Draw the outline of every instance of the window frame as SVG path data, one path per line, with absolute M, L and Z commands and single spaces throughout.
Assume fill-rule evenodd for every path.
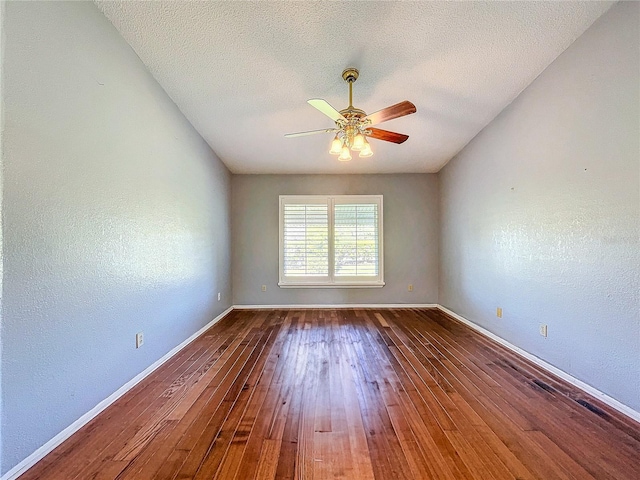
M 383 195 L 279 195 L 279 280 L 278 285 L 282 288 L 380 288 L 385 285 L 384 278 L 383 217 Z M 328 276 L 284 276 L 284 208 L 285 204 L 326 204 L 328 216 Z M 378 205 L 378 276 L 365 276 L 335 277 L 335 252 L 334 235 L 335 231 L 334 208 L 336 204 L 358 204 L 374 203 Z

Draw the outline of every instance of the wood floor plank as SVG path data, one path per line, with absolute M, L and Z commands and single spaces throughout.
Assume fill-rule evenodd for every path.
M 364 321 L 347 311 L 348 316 L 355 327 L 352 331 L 353 347 L 360 368 L 359 371 L 361 375 L 358 385 L 362 387 L 362 397 L 366 402 L 366 408 L 375 414 L 371 416 L 372 424 L 365 427 L 370 439 L 377 434 L 377 439 L 381 441 L 381 446 L 386 455 L 386 461 L 380 465 L 386 467 L 389 471 L 379 478 L 390 478 L 409 479 L 414 478 L 402 449 L 401 440 L 394 430 L 393 423 L 386 407 L 381 387 L 389 380 L 385 376 L 385 368 L 376 363 L 367 339 L 367 327 Z
M 287 414 L 280 414 L 288 409 L 288 395 L 287 391 L 294 379 L 293 372 L 287 359 L 295 355 L 300 337 L 295 332 L 298 318 L 289 313 L 283 315 L 283 329 L 272 354 L 275 362 L 275 371 L 270 383 L 264 382 L 259 386 L 265 390 L 263 402 L 259 409 L 256 420 L 249 435 L 240 466 L 234 477 L 240 480 L 254 478 L 261 464 L 267 465 L 262 457 L 262 452 L 266 455 L 275 453 L 274 461 L 276 466 L 280 445 L 281 436 L 275 420 Z M 265 443 L 269 444 L 266 448 Z
M 262 406 L 266 397 L 268 390 L 276 370 L 277 358 L 277 354 L 273 356 L 273 350 L 279 351 L 284 338 L 281 336 L 276 340 L 277 331 L 272 338 L 273 344 L 270 349 L 267 345 L 266 350 L 264 369 L 254 381 L 256 386 L 252 390 L 244 413 L 237 427 L 234 431 L 225 459 L 216 475 L 219 479 L 230 479 L 234 478 L 242 462 L 249 439 L 257 420 L 258 411 Z M 250 379 L 249 386 L 254 385 Z M 283 323 L 279 323 L 280 329 Z
M 429 365 L 428 372 L 422 375 L 429 375 L 433 371 L 439 371 L 442 376 L 438 384 L 443 386 L 437 394 L 445 409 L 450 412 L 456 424 L 457 428 L 463 435 L 464 440 L 470 444 L 466 451 L 474 450 L 485 459 L 493 458 L 492 462 L 488 463 L 495 468 L 490 473 L 493 478 L 513 478 L 513 474 L 504 465 L 504 459 L 497 454 L 496 450 L 505 451 L 499 447 L 499 442 L 494 439 L 480 434 L 480 428 L 487 426 L 482 419 L 456 391 L 448 375 L 449 371 L 442 355 L 432 349 L 427 348 L 421 349 L 410 346 L 412 340 L 407 336 L 396 336 L 395 331 L 385 332 L 396 346 L 390 350 L 397 353 L 399 360 L 411 365 Z M 512 458 L 508 459 L 514 464 L 520 463 Z M 448 437 L 453 440 L 460 441 L 458 437 Z
M 433 425 L 430 432 L 426 434 L 426 428 L 422 420 L 432 415 L 424 410 L 420 413 L 415 407 L 424 401 L 424 397 L 420 396 L 410 378 L 405 376 L 407 372 L 392 353 L 393 346 L 387 341 L 385 324 L 381 323 L 385 330 L 376 335 L 376 330 L 367 332 L 366 337 L 371 347 L 377 342 L 382 348 L 368 350 L 369 360 L 376 356 L 381 362 L 379 366 L 387 372 L 387 378 L 391 380 L 390 385 L 381 384 L 380 388 L 387 401 L 387 408 L 393 418 L 394 426 L 403 446 L 403 450 L 412 452 L 408 455 L 409 464 L 417 478 L 468 478 L 472 478 L 459 468 L 460 464 L 454 465 L 448 462 L 449 458 L 438 448 L 433 448 L 435 444 L 434 437 L 444 441 L 443 430 L 440 425 Z M 372 317 L 364 313 L 364 317 L 370 329 L 373 325 Z M 398 410 L 405 413 L 406 417 L 410 419 L 410 423 L 399 414 Z M 382 316 L 377 312 L 374 317 L 379 320 Z M 404 434 L 399 430 L 406 430 Z M 400 405 L 399 410 L 395 405 Z
M 374 480 L 374 475 L 371 460 L 371 454 L 368 447 L 366 435 L 358 401 L 356 385 L 357 380 L 353 377 L 346 348 L 346 328 L 341 325 L 335 312 L 331 313 L 331 322 L 335 335 L 332 344 L 335 351 L 333 352 L 335 360 L 338 364 L 336 375 L 340 380 L 345 411 L 345 428 L 348 436 L 352 462 L 350 466 L 354 472 L 351 478 L 357 478 L 363 480 Z
M 537 478 L 545 479 L 552 478 L 593 478 L 576 463 L 572 469 L 576 476 L 567 477 L 565 472 L 559 465 L 557 451 L 556 453 L 556 462 L 545 459 L 550 458 L 549 453 L 525 433 L 533 430 L 528 421 L 524 420 L 525 428 L 520 421 L 513 424 L 513 411 L 505 408 L 509 403 L 492 403 L 487 396 L 497 402 L 501 400 L 494 388 L 482 388 L 483 395 L 466 394 L 467 401 L 484 420 L 501 440 L 530 471 Z M 464 392 L 470 380 L 460 373 L 459 375 L 450 377 L 455 384 L 460 387 L 459 391 Z M 447 352 L 453 352 L 456 347 L 450 342 L 446 347 Z M 471 352 L 466 352 L 465 357 L 473 359 Z M 511 391 L 509 396 L 512 401 L 516 394 Z M 526 402 L 519 407 L 523 409 L 527 408 Z
M 347 479 L 370 480 L 436 479 L 441 480 L 637 480 L 640 476 L 640 425 L 615 410 L 436 309 L 294 309 L 234 310 L 21 476 L 21 480 L 49 479 L 60 480 L 292 479 L 301 480 Z
M 218 472 L 221 468 L 221 464 L 227 453 L 236 434 L 241 438 L 243 434 L 239 430 L 241 420 L 254 393 L 254 388 L 266 362 L 266 356 L 262 356 L 262 352 L 269 349 L 274 339 L 273 333 L 278 331 L 271 327 L 264 335 L 267 339 L 260 350 L 255 350 L 255 363 L 248 361 L 245 367 L 248 373 L 248 377 L 244 382 L 236 398 L 230 401 L 231 406 L 225 419 L 215 436 L 215 440 L 210 449 L 201 463 L 198 471 L 193 478 L 198 480 L 218 477 Z
M 618 457 L 605 465 L 601 465 L 598 458 L 585 452 L 595 452 L 605 448 L 604 443 L 600 435 L 589 435 L 594 429 L 588 427 L 582 431 L 582 425 L 586 420 L 584 416 L 577 417 L 572 430 L 565 429 L 561 421 L 569 412 L 561 412 L 564 408 L 562 403 L 551 397 L 547 390 L 539 388 L 520 373 L 522 369 L 509 361 L 514 368 L 507 368 L 500 362 L 494 362 L 491 366 L 494 378 L 500 378 L 516 387 L 515 391 L 510 391 L 509 395 L 512 401 L 519 398 L 524 412 L 536 430 L 542 430 L 546 435 L 559 439 L 556 443 L 563 446 L 571 445 L 571 436 L 586 434 L 580 445 L 575 445 L 565 450 L 566 454 L 583 467 L 580 478 L 616 478 L 621 475 L 629 462 L 634 462 L 634 454 L 625 451 L 627 446 L 623 441 L 619 443 L 620 450 Z M 527 408 L 535 405 L 544 400 L 545 407 L 537 410 L 535 416 L 528 412 L 532 408 Z M 524 363 L 522 359 L 513 358 L 513 362 Z M 491 346 L 484 346 L 485 351 Z M 496 368 L 495 363 L 502 364 Z
M 264 336 L 256 332 L 247 337 L 248 342 L 246 348 L 238 358 L 229 373 L 220 384 L 220 389 L 212 398 L 204 414 L 199 419 L 199 427 L 194 429 L 194 434 L 183 438 L 176 448 L 191 450 L 175 478 L 180 479 L 194 478 L 201 466 L 207 459 L 209 454 L 216 446 L 216 440 L 224 422 L 235 403 L 258 357 L 260 350 L 260 343 Z

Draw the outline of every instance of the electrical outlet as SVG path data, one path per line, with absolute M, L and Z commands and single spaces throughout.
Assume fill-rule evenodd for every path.
M 408 287 L 408 291 L 411 292 L 413 291 L 413 284 L 409 284 Z
M 503 314 L 502 308 L 501 307 L 497 307 L 496 311 L 496 315 L 498 318 L 502 318 Z
M 221 299 L 221 294 L 219 291 L 217 295 L 217 300 L 220 301 Z
M 548 328 L 546 324 L 540 324 L 539 327 L 539 332 L 541 336 L 546 337 L 547 337 L 548 332 Z
M 267 288 L 267 286 L 266 285 L 262 285 L 261 290 L 263 291 L 261 292 L 266 292 Z
M 140 332 L 136 334 L 136 348 L 140 348 L 144 343 L 144 339 L 143 332 Z

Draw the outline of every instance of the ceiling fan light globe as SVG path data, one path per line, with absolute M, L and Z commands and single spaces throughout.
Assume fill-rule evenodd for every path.
M 349 161 L 352 159 L 349 148 L 345 145 L 346 146 L 343 146 L 340 154 L 338 158 L 339 161 Z
M 331 144 L 331 147 L 329 153 L 333 155 L 338 155 L 341 153 L 343 145 L 342 141 L 337 135 L 333 140 Z
M 365 142 L 365 143 L 362 149 L 360 150 L 359 157 L 363 158 L 370 157 L 374 154 L 368 142 Z
M 359 133 L 354 137 L 353 142 L 353 144 L 351 148 L 353 151 L 359 151 L 363 149 L 365 145 L 366 141 L 365 136 L 360 133 Z

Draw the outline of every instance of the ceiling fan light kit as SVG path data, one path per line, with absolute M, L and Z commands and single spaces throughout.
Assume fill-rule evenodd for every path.
M 288 134 L 284 137 L 293 137 L 309 135 L 320 133 L 336 133 L 328 153 L 338 156 L 339 161 L 348 161 L 352 159 L 351 152 L 359 152 L 359 157 L 364 158 L 372 156 L 373 152 L 367 138 L 368 137 L 399 144 L 409 139 L 407 135 L 374 128 L 372 126 L 392 119 L 411 114 L 417 112 L 414 104 L 408 101 L 404 101 L 371 114 L 367 115 L 364 111 L 353 106 L 353 83 L 358 79 L 359 73 L 357 69 L 351 67 L 343 70 L 342 77 L 349 86 L 349 106 L 345 109 L 338 111 L 323 99 L 309 99 L 308 103 L 330 118 L 335 122 L 336 128 L 318 130 Z

